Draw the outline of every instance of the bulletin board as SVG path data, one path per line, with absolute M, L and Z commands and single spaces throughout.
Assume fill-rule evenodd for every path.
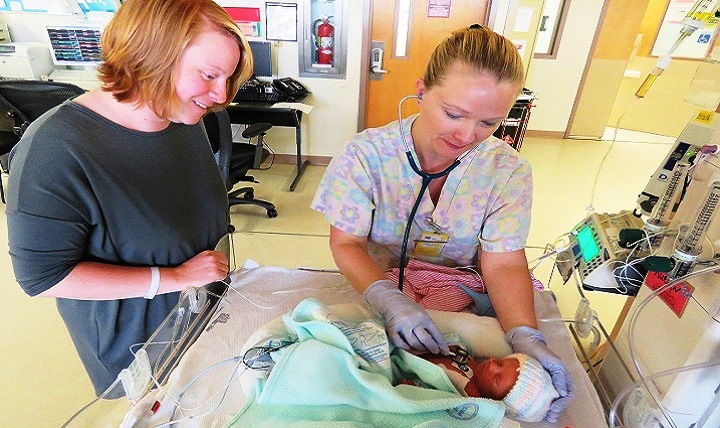
M 674 44 L 680 35 L 680 31 L 683 26 L 681 22 L 692 8 L 696 0 L 670 0 L 666 11 L 662 21 L 652 50 L 651 55 L 656 56 L 660 56 L 667 55 Z M 706 57 L 711 49 L 713 42 L 713 36 L 718 24 L 718 19 L 716 18 L 710 20 L 706 27 L 695 31 L 682 42 L 672 55 L 673 58 L 688 58 L 701 59 Z
M 265 0 L 215 0 L 216 3 L 222 6 L 239 27 L 248 40 L 266 40 L 265 15 Z
M 259 38 L 263 35 L 261 11 L 260 7 L 224 7 L 225 10 L 236 23 L 245 36 L 251 39 L 255 39 Z

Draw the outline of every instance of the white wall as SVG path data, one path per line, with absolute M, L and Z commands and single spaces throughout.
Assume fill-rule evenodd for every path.
M 67 25 L 78 24 L 78 21 L 70 15 L 31 13 L 3 12 L 2 15 L 8 26 L 13 42 L 38 42 L 47 43 L 47 36 L 45 30 L 45 25 Z
M 564 132 L 568 125 L 576 95 L 579 89 L 582 77 L 605 0 L 571 0 L 558 51 L 555 59 L 532 59 L 525 85 L 535 92 L 537 99 L 528 126 L 529 130 Z
M 346 78 L 342 79 L 298 77 L 299 42 L 273 42 L 278 76 L 296 78 L 306 85 L 313 94 L 305 101 L 314 107 L 311 113 L 303 118 L 303 155 L 332 156 L 357 130 L 362 32 L 363 24 L 362 20 L 352 18 L 363 15 L 363 2 L 355 0 L 348 1 L 347 64 Z M 30 41 L 45 42 L 44 26 L 51 24 L 69 24 L 78 23 L 72 16 L 29 13 L 17 13 L 7 12 L 2 14 L 7 23 L 14 41 Z M 294 128 L 275 128 L 268 133 L 266 141 L 277 154 L 294 154 L 296 150 Z M 303 0 L 298 3 L 298 19 L 303 20 Z
M 348 0 L 347 73 L 345 79 L 298 77 L 298 42 L 275 42 L 273 47 L 276 53 L 278 76 L 298 78 L 313 92 L 306 102 L 314 107 L 313 111 L 303 118 L 303 155 L 333 156 L 342 144 L 356 132 L 359 100 L 361 51 L 363 23 L 358 17 L 363 16 L 363 1 Z M 528 127 L 532 130 L 565 132 L 604 1 L 600 0 L 572 0 L 564 27 L 558 54 L 555 59 L 534 59 L 530 65 L 526 86 L 536 92 L 537 98 Z M 3 13 L 15 41 L 44 41 L 44 24 L 74 23 L 73 17 L 66 15 Z M 267 141 L 275 152 L 281 154 L 295 154 L 294 130 L 287 128 L 275 128 L 268 134 Z M 297 1 L 299 20 L 303 15 L 303 0 Z M 495 0 L 493 5 L 507 3 L 507 0 Z
M 357 132 L 359 96 L 361 51 L 363 23 L 361 19 L 353 19 L 363 14 L 363 1 L 348 0 L 348 17 L 346 78 L 342 79 L 324 78 L 298 77 L 299 69 L 298 61 L 299 43 L 293 42 L 283 42 L 277 46 L 277 57 L 278 75 L 284 77 L 289 76 L 299 80 L 308 87 L 312 94 L 305 102 L 313 107 L 312 112 L 303 118 L 303 155 L 333 156 L 345 142 Z M 273 129 L 268 135 L 267 139 L 276 153 L 295 154 L 294 129 Z M 299 1 L 298 14 L 302 16 L 302 1 Z

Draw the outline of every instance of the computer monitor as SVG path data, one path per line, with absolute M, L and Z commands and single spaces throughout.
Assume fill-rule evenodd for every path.
M 94 66 L 100 63 L 102 54 L 100 42 L 101 28 L 96 26 L 47 26 L 47 33 L 53 61 L 55 65 L 66 66 Z
M 272 65 L 271 42 L 263 41 L 248 41 L 253 55 L 254 63 L 254 69 L 253 74 L 258 77 L 273 77 Z

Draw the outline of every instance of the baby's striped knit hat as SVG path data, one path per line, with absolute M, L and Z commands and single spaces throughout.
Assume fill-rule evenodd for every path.
M 540 364 L 537 360 L 524 354 L 513 354 L 508 357 L 516 358 L 519 362 L 519 375 L 515 384 L 503 401 L 505 405 L 507 416 L 521 422 L 538 422 L 544 419 L 553 400 L 560 396 L 554 388 L 549 374 Z

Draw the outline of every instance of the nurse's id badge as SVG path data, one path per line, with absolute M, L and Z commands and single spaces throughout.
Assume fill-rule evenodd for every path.
M 431 232 L 425 231 L 417 241 L 412 254 L 418 256 L 435 257 L 439 256 L 445 243 L 448 243 L 448 235 L 439 231 Z

